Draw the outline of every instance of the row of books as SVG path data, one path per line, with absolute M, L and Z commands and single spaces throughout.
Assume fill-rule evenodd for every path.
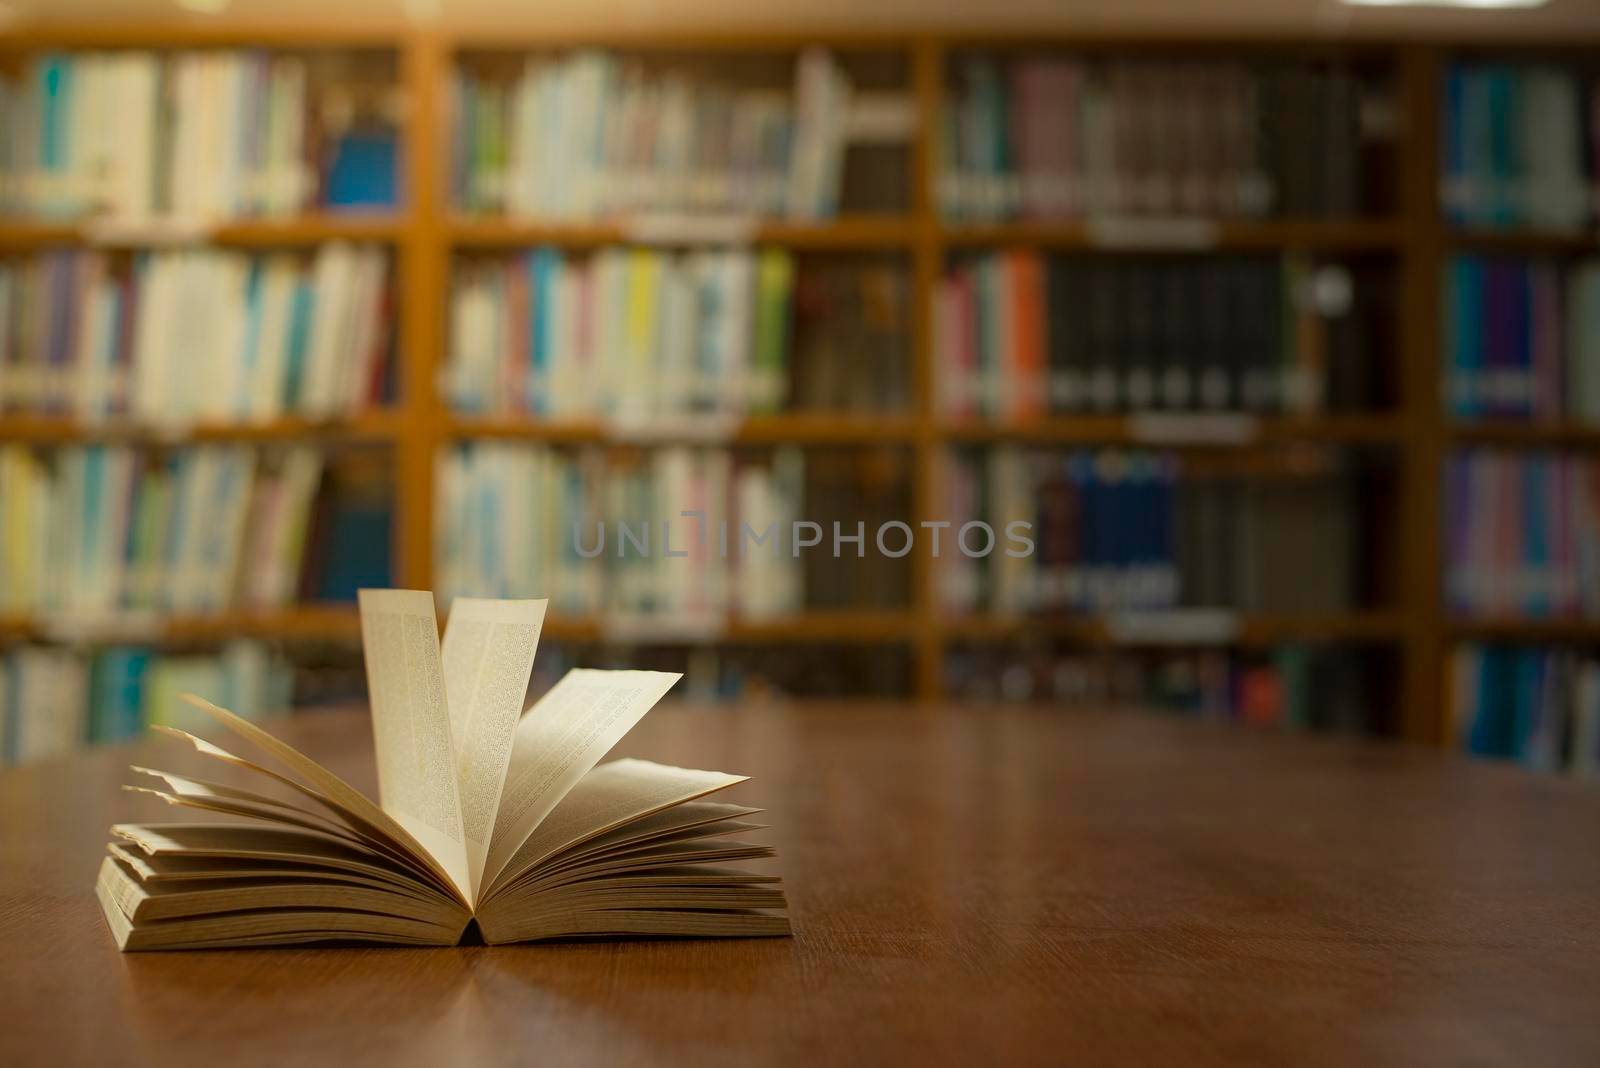
M 561 417 L 607 414 L 620 420 L 638 420 L 663 414 L 765 412 L 782 408 L 787 398 L 795 262 L 786 251 L 706 251 L 675 255 L 645 248 L 605 250 L 585 259 L 570 259 L 558 249 L 543 247 L 516 259 L 463 264 L 455 276 L 451 297 L 451 344 L 444 391 L 456 410 L 499 414 L 522 412 Z
M 69 447 L 42 456 L 20 446 L 0 447 L 0 512 L 6 520 L 0 535 L 0 612 L 34 616 L 66 626 L 165 613 L 200 614 L 228 609 L 277 609 L 302 599 L 349 600 L 360 585 L 382 585 L 389 571 L 390 508 L 383 477 L 348 461 L 329 473 L 317 451 L 301 445 L 276 455 L 241 446 L 202 446 L 160 454 L 123 446 Z
M 1365 650 L 1289 643 L 1267 651 L 1134 649 L 1107 651 L 1042 648 L 965 647 L 949 652 L 944 663 L 947 693 L 968 700 L 1051 701 L 1091 706 L 1124 706 L 1232 720 L 1268 727 L 1329 729 L 1358 731 L 1372 728 L 1368 715 L 1377 680 Z
M 1008 447 L 950 456 L 941 475 L 943 514 L 958 532 L 969 524 L 986 523 L 995 533 L 1028 523 L 1034 551 L 975 557 L 967 552 L 948 551 L 938 560 L 938 591 L 949 612 L 998 614 L 1115 612 L 1195 607 L 1283 613 L 1337 612 L 1353 608 L 1358 598 L 1357 480 L 1353 465 L 1337 454 L 1313 450 L 1278 469 L 1243 478 L 1173 454 L 1117 450 L 1087 451 Z M 976 527 L 969 540 L 975 549 L 984 535 Z
M 1600 465 L 1590 458 L 1543 452 L 1516 452 L 1486 449 L 1463 451 L 1447 458 L 1445 476 L 1446 520 L 1445 569 L 1447 596 L 1451 608 L 1461 615 L 1560 618 L 1600 615 Z
M 1463 256 L 1453 259 L 1446 268 L 1444 340 L 1450 412 L 1460 418 L 1500 418 L 1524 420 L 1600 422 L 1600 260 L 1587 260 L 1564 266 L 1552 261 Z
M 315 418 L 353 414 L 381 403 L 389 392 L 392 304 L 388 286 L 386 254 L 379 248 L 330 242 L 308 260 L 289 254 L 258 256 L 215 250 L 158 251 L 124 258 L 97 251 L 64 251 L 0 263 L 0 410 L 69 415 L 88 421 L 122 418 L 161 426 L 198 422 L 261 422 L 292 414 Z
M 1261 64 L 1024 58 L 1002 67 L 986 57 L 958 60 L 942 116 L 940 205 L 945 216 L 959 219 L 1040 218 L 1085 215 L 1349 217 L 1363 210 L 1362 103 L 1369 90 L 1357 73 L 1342 65 L 1310 62 Z
M 206 221 L 239 216 L 290 216 L 320 205 L 331 209 L 390 207 L 395 203 L 396 136 L 391 128 L 347 116 L 325 122 L 307 59 L 296 55 L 221 51 L 159 52 L 123 50 L 112 52 L 50 53 L 32 57 L 17 81 L 0 80 L 0 208 L 13 213 L 59 217 L 99 215 L 123 221 L 173 217 Z
M 1513 759 L 1543 771 L 1568 771 L 1577 775 L 1600 778 L 1600 661 L 1590 652 L 1519 646 L 1464 644 L 1453 650 L 1450 663 L 1450 722 L 1458 747 L 1475 755 Z
M 604 52 L 582 51 L 561 58 L 532 57 L 515 79 L 506 82 L 463 67 L 455 79 L 454 201 L 467 210 L 546 218 L 589 219 L 623 215 L 721 213 L 805 219 L 826 218 L 837 213 L 848 130 L 850 83 L 830 54 L 812 49 L 798 56 L 792 90 L 736 87 L 686 68 L 661 71 Z
M 1526 226 L 1555 229 L 1576 229 L 1600 217 L 1600 81 L 1578 69 L 1545 63 L 1514 64 L 1475 62 L 1452 63 L 1445 76 L 1442 128 L 1441 198 L 1448 220 L 1463 226 Z
M 903 269 L 869 262 L 807 262 L 801 270 L 787 250 L 709 251 L 674 254 L 646 248 L 617 248 L 579 257 L 545 246 L 515 258 L 463 261 L 456 272 L 451 295 L 451 343 L 441 387 L 454 410 L 477 414 L 534 414 L 556 418 L 602 417 L 626 424 L 686 415 L 741 416 L 789 409 L 882 411 L 904 408 L 909 395 L 909 285 Z
M 676 446 L 638 455 L 476 442 L 442 454 L 437 472 L 435 584 L 442 596 L 549 597 L 557 611 L 625 620 L 648 616 L 714 628 L 730 616 L 756 620 L 787 616 L 809 608 L 904 608 L 909 602 L 909 560 L 875 552 L 873 540 L 881 524 L 908 515 L 909 458 L 894 450 L 778 450 L 764 454 Z M 865 535 L 833 552 L 831 524 L 837 519 L 845 536 Z M 815 525 L 797 533 L 808 515 Z
M 1303 413 L 1370 407 L 1382 389 L 1374 366 L 1392 331 L 1382 276 L 1292 255 L 1281 259 L 1084 259 L 1017 251 L 987 254 L 957 264 L 940 280 L 935 296 L 937 372 L 943 408 L 951 415 L 1019 419 L 1090 410 L 1236 410 Z
M 660 449 L 636 463 L 614 463 L 602 453 L 483 443 L 453 449 L 439 459 L 435 586 L 442 596 L 550 597 L 552 609 L 575 614 L 661 615 L 680 620 L 721 619 L 731 612 L 752 618 L 795 613 L 802 603 L 802 565 L 773 539 L 761 551 L 741 543 L 739 522 L 761 532 L 774 523 L 782 530 L 798 516 L 804 484 L 804 459 L 798 451 L 783 450 L 764 463 L 749 463 L 723 450 Z M 685 518 L 683 511 L 699 512 L 701 519 Z
M 22 646 L 0 655 L 0 766 L 26 764 L 69 753 L 87 744 L 136 739 L 148 725 L 163 724 L 190 730 L 200 725 L 191 718 L 199 715 L 178 699 L 180 693 L 216 694 L 215 701 L 249 719 L 290 707 L 294 674 L 282 655 L 259 642 L 235 640 L 213 654 L 164 654 L 137 647 L 112 647 L 89 653 L 62 647 Z

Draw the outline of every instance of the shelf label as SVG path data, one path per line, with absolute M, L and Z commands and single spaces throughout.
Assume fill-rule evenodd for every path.
M 63 644 L 93 644 L 114 641 L 159 641 L 166 633 L 165 619 L 157 612 L 115 612 L 111 613 L 68 613 L 43 617 L 38 626 L 39 633 L 47 640 Z
M 81 230 L 85 239 L 90 244 L 114 246 L 169 246 L 188 245 L 205 242 L 212 237 L 214 226 L 207 221 L 196 217 L 176 217 L 120 218 L 112 217 L 88 220 Z
M 627 644 L 702 644 L 720 641 L 726 633 L 726 619 L 719 615 L 645 615 L 609 614 L 600 619 L 600 634 L 603 641 Z
M 1104 620 L 1107 636 L 1117 643 L 1184 646 L 1227 644 L 1237 639 L 1241 629 L 1238 613 L 1227 609 L 1177 609 L 1173 610 L 1120 612 L 1107 615 Z
M 1136 442 L 1153 445 L 1204 445 L 1235 446 L 1248 444 L 1256 440 L 1260 432 L 1260 422 L 1256 416 L 1243 413 L 1172 413 L 1152 412 L 1129 415 L 1127 423 L 1129 437 Z
M 1150 217 L 1100 216 L 1090 218 L 1086 225 L 1088 239 L 1095 246 L 1112 249 L 1212 249 L 1220 242 L 1220 229 L 1215 220 L 1196 217 Z
M 893 92 L 857 93 L 852 98 L 844 121 L 845 139 L 851 143 L 906 144 L 914 139 L 917 123 L 917 113 L 914 99 L 910 94 Z
M 723 244 L 738 245 L 754 243 L 759 225 L 754 216 L 740 215 L 673 214 L 649 214 L 636 216 L 624 221 L 621 227 L 621 236 L 625 241 L 647 245 L 692 245 Z
M 643 443 L 664 441 L 690 443 L 723 444 L 730 442 L 737 436 L 744 422 L 743 414 L 719 413 L 661 416 L 630 416 L 624 413 L 608 418 L 603 425 L 606 438 L 618 442 L 636 442 Z

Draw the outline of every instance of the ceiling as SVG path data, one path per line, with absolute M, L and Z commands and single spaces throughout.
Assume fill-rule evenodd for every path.
M 1600 0 L 1552 0 L 1542 8 L 1492 12 L 1437 8 L 1352 8 L 1336 0 L 1073 0 L 984 0 L 979 18 L 972 0 L 773 0 L 755 5 L 746 0 L 339 0 L 209 0 L 227 7 L 218 15 L 190 14 L 174 0 L 0 0 L 0 16 L 12 25 L 54 21 L 163 22 L 186 21 L 264 25 L 279 23 L 307 24 L 330 19 L 342 25 L 365 23 L 401 25 L 417 20 L 479 30 L 496 29 L 639 32 L 706 29 L 907 26 L 996 29 L 1011 26 L 1183 32 L 1274 31 L 1312 36 L 1433 34 L 1478 37 L 1548 36 L 1575 31 L 1600 32 Z

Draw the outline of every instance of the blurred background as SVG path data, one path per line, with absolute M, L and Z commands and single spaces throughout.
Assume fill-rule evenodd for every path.
M 252 715 L 363 699 L 356 589 L 393 584 L 453 596 L 550 597 L 534 687 L 579 664 L 684 670 L 680 695 L 727 704 L 778 698 L 1047 702 L 1406 738 L 1564 773 L 1600 776 L 1600 12 L 1593 0 L 1415 5 L 1265 0 L 987 3 L 979 30 L 965 4 L 507 3 L 260 0 L 0 1 L 0 763 L 25 763 L 163 723 L 187 689 Z M 735 530 L 729 553 L 713 537 L 677 556 L 624 551 L 616 527 L 688 509 Z M 816 522 L 824 542 L 806 553 L 741 550 L 738 529 Z M 954 551 L 961 527 L 1029 523 L 1030 555 Z M 896 520 L 919 532 L 912 553 L 880 552 L 872 534 Z M 607 552 L 581 553 L 573 530 L 611 529 Z M 831 525 L 866 542 L 831 552 Z

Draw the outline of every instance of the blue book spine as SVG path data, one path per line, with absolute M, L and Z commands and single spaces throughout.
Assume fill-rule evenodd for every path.
M 300 278 L 296 282 L 291 302 L 290 325 L 286 359 L 284 404 L 290 411 L 298 408 L 302 392 L 314 301 L 313 288 L 308 280 Z
M 263 316 L 263 292 L 265 272 L 265 262 L 257 258 L 251 262 L 246 285 L 246 326 L 242 357 L 242 372 L 238 386 L 240 393 L 234 400 L 245 409 L 253 402 L 249 394 L 255 383 L 255 370 L 260 361 L 260 338 Z
M 1516 99 L 1517 77 L 1510 69 L 1495 67 L 1486 71 L 1488 112 L 1489 146 L 1488 162 L 1490 179 L 1488 221 L 1499 225 L 1515 224 L 1519 219 L 1520 213 L 1513 197 L 1513 187 L 1520 170 L 1517 160 L 1516 129 L 1518 122 Z
M 1548 456 L 1527 457 L 1520 466 L 1524 538 L 1522 568 L 1521 599 L 1524 610 L 1531 616 L 1543 618 L 1550 613 L 1550 601 L 1545 583 L 1551 557 L 1551 532 L 1547 526 L 1547 499 L 1553 488 L 1550 469 L 1553 462 Z
M 554 299 L 554 279 L 559 254 L 555 249 L 544 247 L 534 250 L 532 276 L 530 280 L 530 302 L 532 309 L 530 332 L 531 356 L 535 379 L 539 386 L 535 399 L 539 413 L 546 412 L 550 409 L 549 394 L 551 380 L 550 369 L 554 344 L 552 307 Z
M 1514 683 L 1515 689 L 1512 719 L 1510 726 L 1507 755 L 1526 762 L 1532 755 L 1530 743 L 1539 730 L 1543 699 L 1543 686 L 1546 673 L 1547 659 L 1542 650 L 1524 649 L 1517 652 Z
M 1509 319 L 1507 336 L 1511 349 L 1507 359 L 1512 384 L 1508 389 L 1509 414 L 1524 418 L 1532 418 L 1535 389 L 1533 354 L 1532 278 L 1526 263 L 1507 265 L 1506 274 Z
M 1448 70 L 1445 81 L 1445 111 L 1442 133 L 1441 156 L 1445 164 L 1446 188 L 1444 192 L 1444 202 L 1450 222 L 1460 224 L 1468 221 L 1466 207 L 1461 193 L 1466 161 L 1463 113 L 1466 73 L 1459 65 L 1452 64 Z

